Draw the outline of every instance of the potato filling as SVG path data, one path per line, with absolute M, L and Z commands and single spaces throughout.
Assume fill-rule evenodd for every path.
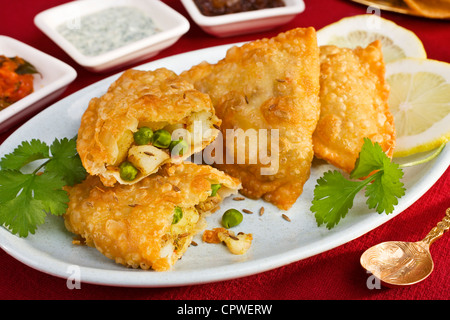
M 178 124 L 156 123 L 149 123 L 141 124 L 136 132 L 126 131 L 118 141 L 118 155 L 114 164 L 119 170 L 122 180 L 128 181 L 132 181 L 141 176 L 146 176 L 157 171 L 159 167 L 168 162 L 184 159 L 191 154 L 201 150 L 204 141 L 210 142 L 214 137 L 214 127 L 212 121 L 212 114 L 204 111 L 194 113 L 183 122 Z M 137 173 L 130 176 L 129 172 L 135 170 L 129 167 L 131 166 L 135 167 Z M 122 174 L 126 170 L 129 174 Z
M 162 238 L 161 247 L 161 257 L 171 256 L 172 254 L 181 255 L 187 248 L 190 244 L 194 235 L 203 227 L 200 222 L 201 218 L 202 217 L 212 211 L 222 200 L 222 198 L 217 191 L 220 190 L 224 190 L 228 189 L 218 184 L 211 183 L 211 195 L 204 201 L 191 208 L 182 208 L 177 206 L 175 207 L 171 227 L 167 234 Z
M 194 234 L 196 234 L 196 230 L 198 223 L 200 219 L 200 215 L 198 211 L 194 208 L 179 208 L 182 210 L 182 214 L 181 218 L 177 222 L 172 224 L 170 229 L 166 235 L 162 239 L 161 248 L 161 257 L 172 256 L 173 254 L 180 255 L 186 250 L 190 243 Z M 177 213 L 175 209 L 180 207 L 176 207 L 174 210 L 174 214 Z

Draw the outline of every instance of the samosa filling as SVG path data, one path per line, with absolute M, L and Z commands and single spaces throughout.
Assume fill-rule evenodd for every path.
M 204 141 L 211 142 L 214 137 L 213 130 L 212 114 L 205 111 L 201 111 L 192 114 L 179 124 L 169 124 L 164 122 L 146 123 L 141 123 L 138 127 L 137 131 L 133 132 L 130 130 L 126 131 L 118 141 L 118 155 L 113 166 L 117 168 L 123 181 L 134 181 L 136 178 L 149 175 L 157 171 L 160 166 L 170 161 L 182 160 L 191 154 L 201 150 Z
M 172 256 L 173 254 L 180 257 L 190 244 L 194 235 L 205 227 L 201 224 L 201 219 L 215 208 L 216 208 L 223 198 L 222 197 L 223 193 L 227 193 L 227 188 L 223 187 L 219 184 L 212 183 L 211 186 L 211 192 L 209 196 L 206 200 L 201 202 L 194 207 L 187 208 L 183 208 L 176 206 L 173 213 L 172 224 L 169 231 L 163 236 L 161 244 L 161 257 Z

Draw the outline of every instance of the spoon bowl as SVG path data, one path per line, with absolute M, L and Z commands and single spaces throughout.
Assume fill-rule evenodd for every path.
M 450 208 L 447 208 L 445 216 L 442 221 L 437 224 L 422 241 L 414 242 L 391 241 L 378 244 L 366 250 L 362 255 L 360 260 L 361 266 L 377 278 L 386 286 L 392 287 L 412 285 L 421 281 L 428 277 L 434 269 L 434 265 L 430 250 L 430 245 L 444 234 L 450 227 Z

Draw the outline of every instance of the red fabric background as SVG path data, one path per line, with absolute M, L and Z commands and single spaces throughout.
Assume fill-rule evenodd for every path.
M 375 300 L 384 299 L 411 300 L 450 299 L 450 259 L 447 251 L 450 246 L 450 235 L 445 235 L 431 246 L 431 250 L 435 263 L 435 271 L 423 282 L 410 287 L 393 289 L 386 288 L 369 290 L 366 284 L 368 276 L 359 265 L 359 258 L 363 251 L 374 244 L 389 240 L 418 241 L 443 218 L 446 208 L 450 206 L 449 169 L 433 187 L 412 206 L 385 224 L 351 242 L 319 255 L 259 274 L 238 279 L 202 285 L 168 288 L 124 288 L 82 284 L 80 289 L 67 289 L 65 280 L 32 269 L 11 257 L 0 249 L 0 299 L 200 299 L 368 299 Z M 63 0 L 23 0 L 19 1 L 3 1 L 0 13 L 0 33 L 17 39 L 72 65 L 78 71 L 78 77 L 69 87 L 61 98 L 112 74 L 95 74 L 82 69 L 34 25 L 33 18 L 39 12 L 67 1 Z M 367 7 L 342 0 L 305 0 L 306 10 L 290 23 L 268 32 L 221 39 L 206 35 L 190 18 L 191 30 L 176 43 L 149 61 L 193 50 L 212 46 L 273 36 L 280 32 L 296 27 L 312 26 L 318 29 L 341 18 L 366 12 Z M 450 62 L 450 26 L 448 21 L 438 21 L 386 12 L 382 12 L 382 17 L 389 19 L 415 32 L 423 42 L 429 58 Z M 187 13 L 181 3 L 175 0 L 165 0 L 169 5 L 187 17 Z M 0 135 L 0 144 L 16 129 L 12 129 Z

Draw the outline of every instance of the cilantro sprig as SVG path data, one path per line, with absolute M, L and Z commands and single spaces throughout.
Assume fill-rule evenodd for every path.
M 380 214 L 384 212 L 388 214 L 392 213 L 400 198 L 405 194 L 405 190 L 404 185 L 401 181 L 403 174 L 402 168 L 420 164 L 429 161 L 438 155 L 444 146 L 444 144 L 433 154 L 425 159 L 411 163 L 400 165 L 393 162 L 383 151 L 381 147 L 378 143 L 373 143 L 370 139 L 365 138 L 364 143 L 349 180 L 340 171 L 334 170 L 325 172 L 322 177 L 317 180 L 317 184 L 314 190 L 314 196 L 312 202 L 311 210 L 315 215 L 316 221 L 319 226 L 325 224 L 328 229 L 335 227 L 346 215 L 352 207 L 355 196 L 365 188 L 366 203 L 369 209 L 374 209 Z
M 44 223 L 47 214 L 60 215 L 65 213 L 69 199 L 66 191 L 62 190 L 64 186 L 71 186 L 82 181 L 87 176 L 76 150 L 76 137 L 70 139 L 64 138 L 60 140 L 56 139 L 50 146 L 37 139 L 22 142 L 14 151 L 4 156 L 0 161 L 0 224 L 5 226 L 14 234 L 25 237 L 30 233 L 34 234 L 38 226 Z

